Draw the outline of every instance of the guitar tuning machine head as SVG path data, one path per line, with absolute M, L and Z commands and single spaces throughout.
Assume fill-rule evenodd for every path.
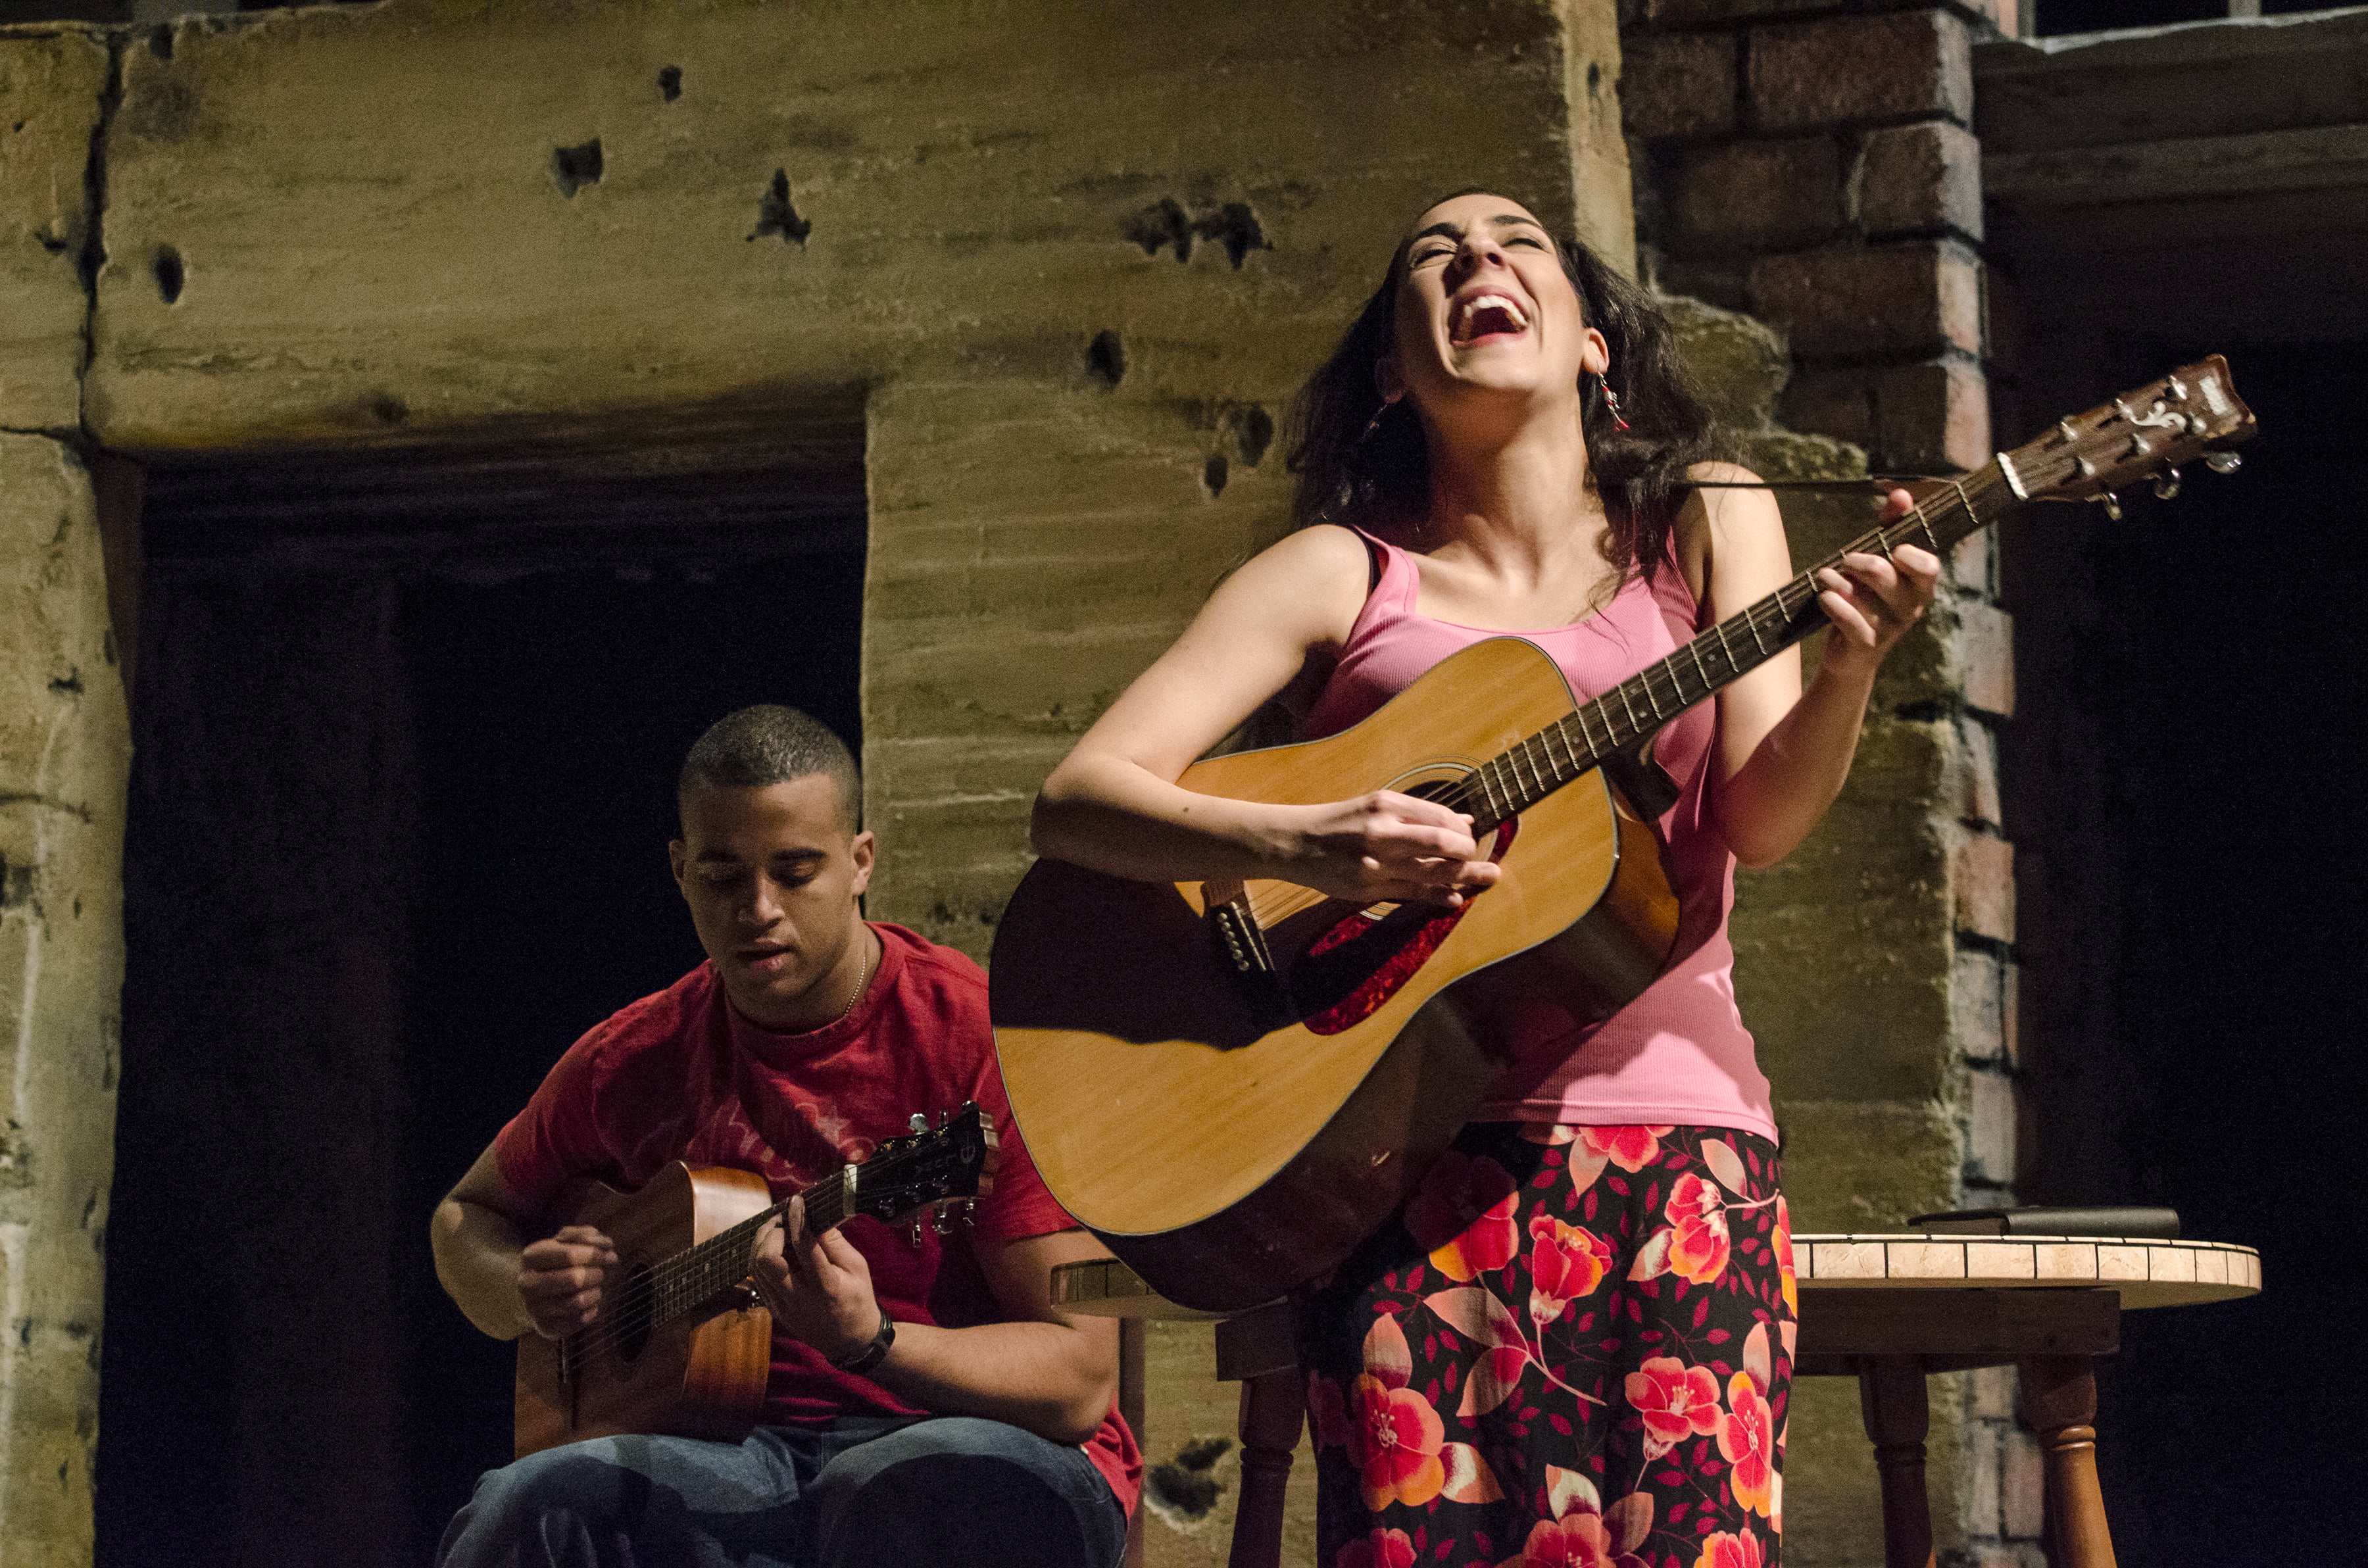
M 953 1218 L 943 1205 L 931 1210 L 931 1227 L 940 1238 L 951 1236 L 953 1229 Z
M 2214 473 L 2225 474 L 2236 472 L 2241 465 L 2242 460 L 2239 454 L 2230 451 L 2214 451 L 2206 454 L 2204 460 L 2207 467 Z
M 928 1119 L 925 1113 L 916 1112 L 910 1115 L 908 1119 L 908 1130 L 914 1133 L 922 1133 L 929 1131 Z
M 910 1223 L 908 1233 L 909 1244 L 916 1249 L 923 1244 L 925 1230 L 923 1220 L 916 1216 Z
M 2154 477 L 2153 483 L 2153 493 L 2157 499 L 2167 501 L 2172 499 L 2180 492 L 2180 479 L 2179 471 L 2175 468 L 2168 468 Z
M 2103 492 L 2098 498 L 2098 504 L 2101 506 L 2110 520 L 2117 522 L 2123 519 L 2123 509 L 2115 494 L 2112 492 Z

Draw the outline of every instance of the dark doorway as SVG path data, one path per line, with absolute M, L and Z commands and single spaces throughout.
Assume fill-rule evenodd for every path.
M 539 483 L 530 463 L 506 469 L 498 504 L 443 473 L 427 486 L 353 485 L 338 506 L 283 499 L 310 482 L 152 470 L 132 812 L 127 860 L 129 966 L 99 1456 L 98 1560 L 103 1565 L 422 1564 L 479 1471 L 508 1458 L 511 1350 L 472 1330 L 435 1283 L 426 1240 L 428 1211 L 576 1036 L 622 1003 L 669 983 L 700 958 L 665 866 L 676 765 L 705 723 L 753 700 L 801 705 L 857 744 L 863 564 L 860 432 L 832 461 L 696 483 L 697 506 L 666 505 L 686 484 L 610 473 L 605 486 Z
M 2131 337 L 2058 365 L 2056 381 L 2095 376 L 2094 401 L 2218 348 L 2261 424 L 2238 474 L 2192 474 L 2174 502 L 2136 495 L 2118 526 L 2088 508 L 2039 507 L 2013 523 L 2006 544 L 2023 702 L 2007 743 L 2009 822 L 2030 859 L 2022 946 L 2026 1093 L 2036 1126 L 2021 1190 L 2026 1202 L 2155 1202 L 2177 1208 L 2191 1236 L 2253 1244 L 2263 1256 L 2265 1293 L 2244 1302 L 2125 1315 L 2123 1352 L 2100 1378 L 2099 1463 L 2123 1561 L 2184 1568 L 2226 1561 L 2300 1562 L 2325 1550 L 2327 1479 L 2368 1464 L 2368 1437 L 2348 1415 L 2359 1381 L 2325 1350 L 2328 1329 L 2355 1317 L 2362 1271 L 2328 1219 L 2348 1171 L 2368 1074 L 2354 1045 L 2365 849 L 2340 816 L 2368 705 L 2368 654 L 2349 627 L 2362 589 L 2354 477 L 2367 445 L 2354 414 L 2368 397 L 2368 342 L 2253 344 Z

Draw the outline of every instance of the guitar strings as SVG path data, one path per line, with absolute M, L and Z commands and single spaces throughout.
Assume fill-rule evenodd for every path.
M 565 1335 L 572 1355 L 603 1355 L 636 1333 L 650 1334 L 691 1307 L 712 1297 L 747 1274 L 756 1233 L 783 1211 L 789 1199 L 783 1199 L 655 1267 L 627 1286 L 613 1314 Z M 827 1180 L 800 1194 L 809 1199 L 809 1219 L 825 1230 L 842 1221 L 839 1189 Z M 737 1251 L 737 1264 L 728 1262 Z

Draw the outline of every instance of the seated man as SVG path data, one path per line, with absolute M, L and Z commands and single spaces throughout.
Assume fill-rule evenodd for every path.
M 862 1216 L 815 1237 L 795 1204 L 760 1245 L 755 1278 L 775 1324 L 766 1408 L 757 1431 L 738 1446 L 670 1436 L 597 1438 L 542 1450 L 486 1474 L 447 1532 L 438 1562 L 456 1568 L 747 1563 L 812 1568 L 936 1562 L 1113 1568 L 1140 1483 L 1140 1456 L 1114 1408 L 1115 1324 L 1066 1318 L 1048 1303 L 1053 1265 L 1104 1255 L 1048 1195 L 1014 1127 L 992 1049 L 984 975 L 969 959 L 896 926 L 864 923 L 857 903 L 873 867 L 873 835 L 857 829 L 857 770 L 844 744 L 808 715 L 769 705 L 732 713 L 700 738 L 683 765 L 672 866 L 709 960 L 671 987 L 628 1006 L 579 1039 L 436 1210 L 432 1235 L 439 1278 L 471 1321 L 493 1336 L 562 1335 L 598 1318 L 619 1256 L 607 1235 L 580 1224 L 549 1233 L 554 1207 L 584 1178 L 638 1187 L 672 1160 L 758 1171 L 780 1199 L 906 1131 L 908 1116 L 977 1102 L 999 1134 L 1000 1166 L 969 1228 L 917 1239 Z

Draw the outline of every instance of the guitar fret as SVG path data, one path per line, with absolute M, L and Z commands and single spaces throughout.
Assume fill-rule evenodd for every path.
M 1628 693 L 1628 682 L 1623 682 L 1614 689 L 1621 698 L 1622 705 L 1626 711 L 1631 728 L 1631 734 L 1641 733 L 1643 726 L 1637 718 Z
M 1646 671 L 1640 671 L 1637 679 L 1641 683 L 1650 709 L 1656 722 L 1663 717 L 1651 687 L 1648 666 Z
M 1717 637 L 1722 653 L 1728 664 L 1731 675 L 1740 674 L 1740 667 L 1736 663 L 1727 640 L 1724 623 L 1715 623 L 1713 629 Z
M 1588 730 L 1586 720 L 1587 708 L 1597 704 L 1589 703 L 1575 710 L 1573 717 L 1577 718 L 1582 743 L 1591 756 L 1596 751 L 1596 745 Z
M 1516 793 L 1522 791 L 1520 765 L 1523 759 L 1523 746 L 1518 743 L 1502 755 L 1511 769 Z
M 1691 654 L 1697 672 L 1697 676 L 1702 686 L 1705 696 L 1712 688 L 1712 683 L 1702 659 L 1700 649 L 1701 638 L 1697 636 L 1686 644 L 1686 650 Z
M 1484 803 L 1489 815 L 1502 821 L 1502 814 L 1497 801 L 1495 790 L 1490 778 L 1491 764 L 1483 764 L 1474 774 L 1481 788 Z
M 1662 671 L 1670 684 L 1673 706 L 1680 712 L 1689 705 L 1681 681 L 1673 664 L 1674 653 L 1665 656 L 1661 663 Z
M 1761 654 L 1765 657 L 1770 651 L 1758 625 L 1756 618 L 1756 606 L 1747 608 L 1743 615 Z

